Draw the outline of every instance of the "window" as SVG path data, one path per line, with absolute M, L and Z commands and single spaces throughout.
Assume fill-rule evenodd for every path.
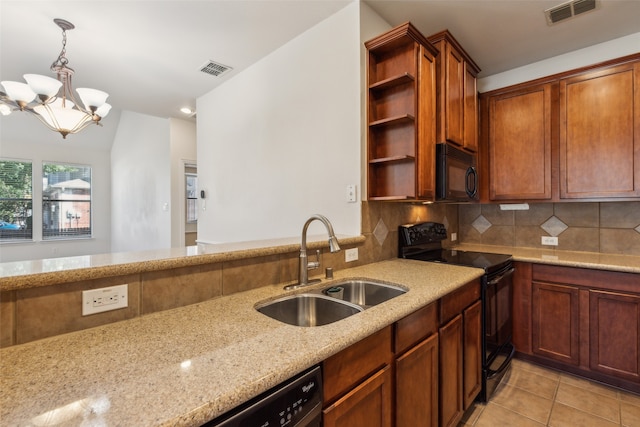
M 197 223 L 197 175 L 193 173 L 185 173 L 186 185 L 186 223 Z
M 0 241 L 17 240 L 32 240 L 32 225 L 32 163 L 27 161 L 20 161 L 4 160 L 0 159 Z
M 43 167 L 43 204 L 42 208 L 43 240 L 67 238 L 86 238 L 91 237 L 91 167 L 86 166 L 51 163 L 44 162 Z

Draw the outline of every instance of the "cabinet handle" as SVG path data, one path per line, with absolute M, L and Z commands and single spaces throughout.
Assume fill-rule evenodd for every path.
M 514 273 L 515 269 L 516 268 L 512 268 L 503 274 L 493 279 L 489 282 L 488 281 L 488 285 L 494 285 L 498 283 L 504 278 Z

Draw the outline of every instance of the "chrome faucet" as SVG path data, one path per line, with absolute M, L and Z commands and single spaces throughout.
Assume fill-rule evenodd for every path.
M 332 226 L 329 220 L 321 214 L 314 214 L 305 223 L 302 230 L 301 245 L 299 259 L 299 276 L 298 283 L 294 285 L 289 285 L 285 287 L 285 290 L 294 289 L 321 281 L 317 279 L 310 281 L 308 279 L 308 270 L 318 268 L 320 264 L 319 261 L 319 249 L 317 252 L 317 261 L 313 262 L 308 262 L 306 238 L 307 238 L 307 230 L 311 222 L 315 220 L 319 220 L 323 223 L 327 230 L 329 237 L 328 241 L 330 250 L 332 253 L 340 251 L 340 247 Z

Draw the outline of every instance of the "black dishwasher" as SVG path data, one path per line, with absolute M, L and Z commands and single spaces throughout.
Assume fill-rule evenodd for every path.
M 204 427 L 271 427 L 275 426 L 298 427 L 321 427 L 322 397 L 322 378 L 320 366 L 315 366 L 275 387 L 233 410 L 205 424 Z

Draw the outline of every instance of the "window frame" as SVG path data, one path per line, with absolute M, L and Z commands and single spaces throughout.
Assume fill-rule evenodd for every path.
M 86 164 L 43 160 L 41 169 L 42 175 L 41 213 L 42 241 L 78 240 L 93 239 L 93 166 Z M 59 197 L 51 199 L 46 197 L 49 192 L 50 185 L 54 185 L 64 181 L 59 181 L 53 184 L 45 183 L 50 173 L 45 171 L 47 165 L 83 169 L 88 170 L 89 180 L 88 199 Z M 60 217 L 60 213 L 55 214 L 56 209 L 46 208 L 53 203 L 57 206 L 61 206 L 56 210 L 63 211 L 62 206 L 69 205 L 74 205 L 78 203 L 88 203 L 88 224 L 84 227 L 74 227 L 77 229 L 88 229 L 88 232 L 76 231 L 71 231 L 75 228 L 70 226 L 75 219 L 77 226 L 84 214 L 78 215 L 76 209 L 70 218 L 68 211 Z M 57 220 L 58 224 L 64 224 L 68 219 L 70 227 L 59 227 L 55 229 L 47 228 L 50 226 L 45 222 L 51 219 L 52 215 Z M 81 191 L 83 188 L 71 188 Z M 72 181 L 79 178 L 73 178 L 67 181 Z

